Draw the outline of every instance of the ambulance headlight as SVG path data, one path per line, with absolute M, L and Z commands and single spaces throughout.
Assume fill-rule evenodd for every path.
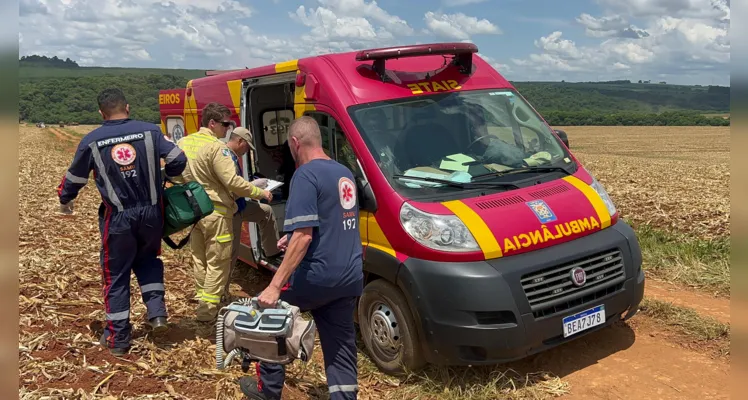
M 597 179 L 593 177 L 593 182 L 592 180 L 591 186 L 597 193 L 601 198 L 605 204 L 610 215 L 611 216 L 615 215 L 617 211 L 615 206 L 612 200 L 602 185 Z
M 455 252 L 467 252 L 481 250 L 471 233 L 460 219 L 452 215 L 435 215 L 426 213 L 416 209 L 405 202 L 400 211 L 400 221 L 405 231 L 418 242 L 430 248 L 437 250 Z

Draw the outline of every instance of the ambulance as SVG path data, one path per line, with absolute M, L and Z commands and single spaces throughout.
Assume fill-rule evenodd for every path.
M 252 130 L 256 150 L 242 160 L 245 180 L 260 176 L 286 183 L 275 192 L 271 205 L 281 232 L 289 180 L 295 166 L 285 146 L 290 122 L 306 115 L 318 121 L 326 154 L 351 169 L 356 179 L 360 219 L 348 222 L 346 228 L 359 229 L 364 252 L 365 289 L 358 302 L 355 316 L 369 357 L 386 373 L 396 375 L 431 365 L 487 365 L 520 359 L 568 342 L 635 315 L 643 296 L 644 276 L 640 246 L 632 228 L 624 222 L 606 190 L 570 151 L 566 133 L 552 129 L 521 94 L 479 55 L 473 43 L 437 43 L 384 48 L 316 56 L 248 69 L 206 72 L 206 76 L 189 81 L 185 88 L 159 92 L 162 130 L 173 142 L 200 129 L 201 109 L 209 102 L 220 102 L 231 108 L 233 121 Z M 243 226 L 239 259 L 258 269 L 272 271 L 278 269 L 263 260 L 258 228 L 250 222 Z

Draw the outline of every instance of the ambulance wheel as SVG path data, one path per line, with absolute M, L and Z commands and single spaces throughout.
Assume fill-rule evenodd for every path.
M 405 298 L 398 288 L 392 284 L 382 279 L 377 279 L 368 284 L 364 289 L 358 304 L 358 319 L 362 338 L 371 359 L 384 372 L 390 375 L 398 375 L 421 369 L 426 363 L 416 333 L 416 327 Z

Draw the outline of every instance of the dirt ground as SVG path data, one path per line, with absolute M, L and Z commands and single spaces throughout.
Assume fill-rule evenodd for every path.
M 140 303 L 138 287 L 133 278 L 132 313 L 134 336 L 133 352 L 122 358 L 113 357 L 96 344 L 103 316 L 99 259 L 99 236 L 96 218 L 99 197 L 92 180 L 81 193 L 73 217 L 55 214 L 58 206 L 55 190 L 70 162 L 78 138 L 54 128 L 21 127 L 20 135 L 20 160 L 19 325 L 19 398 L 143 398 L 241 399 L 233 380 L 242 374 L 235 368 L 223 374 L 214 368 L 214 339 L 210 329 L 194 321 L 192 308 L 189 252 L 165 250 L 163 257 L 167 279 L 167 297 L 171 329 L 164 337 L 154 337 L 144 329 L 144 307 Z M 628 322 L 622 322 L 546 352 L 494 369 L 501 371 L 513 370 L 521 374 L 546 372 L 569 385 L 563 399 L 643 399 L 728 398 L 729 359 L 712 355 L 660 321 L 640 313 Z M 376 372 L 363 353 L 359 353 L 360 399 L 424 399 L 449 398 L 434 392 L 418 392 L 419 380 L 403 382 Z M 726 324 L 730 322 L 730 300 L 690 291 L 662 282 L 648 280 L 644 296 L 691 308 L 701 314 L 713 317 Z M 284 399 L 327 398 L 320 351 L 316 352 L 314 361 L 304 370 L 296 366 L 289 370 Z M 264 289 L 268 276 L 244 269 L 232 276 L 232 294 L 239 296 Z M 34 149 L 44 135 L 56 135 L 61 142 L 41 156 Z M 568 128 L 573 150 L 580 135 L 574 128 Z M 448 382 L 437 382 L 437 387 L 454 385 Z M 526 398 L 521 394 L 511 393 L 507 397 Z

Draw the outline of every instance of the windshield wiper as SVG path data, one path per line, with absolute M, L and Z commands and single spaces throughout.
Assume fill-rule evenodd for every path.
M 566 168 L 555 166 L 530 166 L 524 167 L 510 169 L 502 171 L 497 171 L 478 175 L 473 178 L 477 178 L 493 176 L 500 176 L 508 174 L 530 172 L 547 172 L 560 171 L 570 175 L 571 174 Z
M 442 179 L 427 177 L 420 177 L 401 175 L 393 175 L 392 177 L 396 179 L 406 179 L 417 180 L 435 183 L 439 183 L 447 185 L 464 189 L 466 188 L 487 187 L 511 187 L 518 188 L 518 186 L 514 184 L 508 183 L 477 182 L 467 182 L 469 183 L 458 182 Z

